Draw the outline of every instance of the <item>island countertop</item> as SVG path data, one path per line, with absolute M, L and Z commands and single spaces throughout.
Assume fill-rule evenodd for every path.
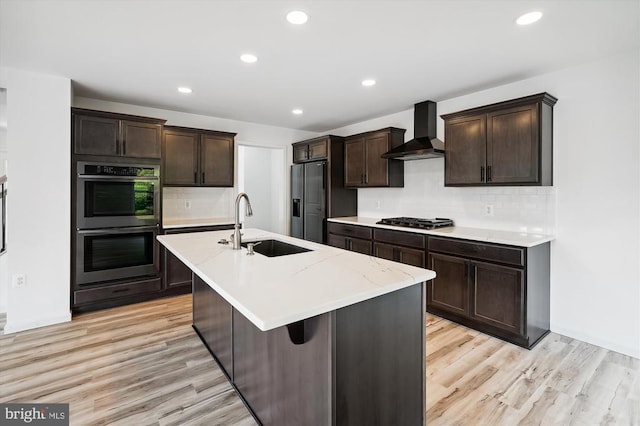
M 244 229 L 243 243 L 266 239 L 274 239 L 310 249 L 308 252 L 270 258 L 257 253 L 249 257 L 245 248 L 234 251 L 230 245 L 219 244 L 218 240 L 229 238 L 229 230 L 221 231 L 162 235 L 157 237 L 162 244 L 257 327 L 265 331 L 354 304 L 435 278 L 435 272 L 382 259 L 257 229 Z

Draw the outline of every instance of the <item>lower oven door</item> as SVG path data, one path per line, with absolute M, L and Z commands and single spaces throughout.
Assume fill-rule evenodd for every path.
M 155 275 L 159 273 L 159 252 L 157 239 L 158 226 L 148 226 L 86 230 L 78 230 L 76 240 L 76 285 L 83 285 L 107 281 L 124 279 Z

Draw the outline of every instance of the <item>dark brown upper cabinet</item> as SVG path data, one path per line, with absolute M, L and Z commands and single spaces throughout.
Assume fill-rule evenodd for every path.
M 162 132 L 164 120 L 76 108 L 72 108 L 74 155 L 92 155 L 143 158 L 161 158 L 161 146 Z
M 320 138 L 299 142 L 293 144 L 293 163 L 299 163 L 327 159 L 329 150 L 328 148 L 329 140 L 327 136 L 322 136 Z
M 404 187 L 404 162 L 399 160 L 390 160 L 381 158 L 382 154 L 404 143 L 404 129 L 390 127 L 371 132 L 363 133 L 347 137 L 345 141 L 345 187 Z
M 234 183 L 234 141 L 235 133 L 230 133 L 188 128 L 172 126 L 165 126 L 163 139 L 164 181 L 164 186 L 194 186 L 217 187 L 232 187 Z
M 552 175 L 552 138 L 553 106 L 558 100 L 547 93 L 539 94 L 440 116 L 445 120 L 445 186 L 482 186 L 531 185 L 548 186 L 553 184 Z

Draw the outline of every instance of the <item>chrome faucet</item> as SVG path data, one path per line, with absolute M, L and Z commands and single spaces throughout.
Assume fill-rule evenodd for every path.
M 239 207 L 241 199 L 244 198 L 246 199 L 246 216 L 253 216 L 253 213 L 248 195 L 243 192 L 237 195 L 235 202 L 235 221 L 233 237 L 232 236 L 233 249 L 237 250 L 241 249 L 241 240 Z

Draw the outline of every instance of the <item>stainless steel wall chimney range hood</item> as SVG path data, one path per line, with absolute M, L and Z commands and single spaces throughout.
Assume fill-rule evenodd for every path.
M 400 146 L 393 149 L 382 155 L 383 158 L 402 160 L 414 160 L 432 158 L 440 158 L 444 156 L 444 142 L 436 138 L 436 118 L 437 114 L 436 103 L 432 101 L 425 101 L 414 105 L 414 138 Z

